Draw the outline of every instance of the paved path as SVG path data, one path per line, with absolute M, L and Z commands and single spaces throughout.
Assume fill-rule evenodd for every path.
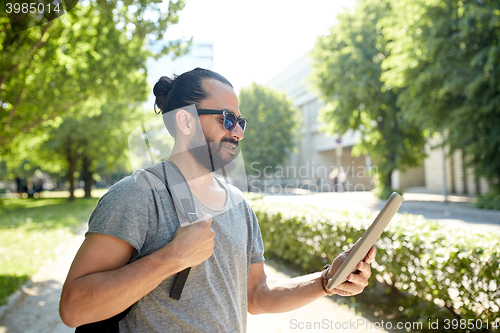
M 76 236 L 59 248 L 57 259 L 46 266 L 31 279 L 31 281 L 15 294 L 11 296 L 8 304 L 0 308 L 0 333 L 69 333 L 74 332 L 74 328 L 70 328 L 64 325 L 59 316 L 58 309 L 59 301 L 61 290 L 72 261 L 84 239 L 85 225 Z

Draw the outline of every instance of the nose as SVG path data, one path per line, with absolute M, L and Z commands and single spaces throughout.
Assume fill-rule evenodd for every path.
M 239 123 L 235 126 L 235 127 L 231 132 L 231 136 L 237 140 L 241 140 L 245 137 L 244 136 L 243 130 Z

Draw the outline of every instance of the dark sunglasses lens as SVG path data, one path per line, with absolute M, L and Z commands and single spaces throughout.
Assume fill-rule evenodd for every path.
M 238 122 L 241 127 L 243 132 L 245 131 L 246 125 L 247 123 L 245 119 L 240 119 L 239 122 Z
M 226 113 L 225 116 L 224 126 L 226 130 L 231 131 L 233 130 L 236 124 L 236 115 L 235 115 L 231 113 Z
M 247 122 L 244 118 L 238 118 L 234 113 L 225 111 L 227 112 L 224 113 L 225 118 L 224 119 L 224 128 L 229 131 L 233 131 L 236 126 L 238 123 L 241 127 L 243 132 L 245 130 Z

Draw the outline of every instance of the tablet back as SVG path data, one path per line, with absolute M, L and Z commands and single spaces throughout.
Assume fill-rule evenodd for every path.
M 348 275 L 356 270 L 356 265 L 364 259 L 370 249 L 375 243 L 381 235 L 383 231 L 401 206 L 403 199 L 398 193 L 394 192 L 388 200 L 374 221 L 359 240 L 346 259 L 332 278 L 327 285 L 328 289 L 331 289 L 346 281 Z

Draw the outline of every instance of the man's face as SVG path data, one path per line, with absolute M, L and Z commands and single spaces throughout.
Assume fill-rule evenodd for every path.
M 208 155 L 204 153 L 200 152 L 196 149 L 192 151 L 192 155 L 197 162 L 207 170 L 212 172 L 225 167 L 226 172 L 231 172 L 231 166 L 235 166 L 231 162 L 235 156 L 239 141 L 244 137 L 242 128 L 238 125 L 231 131 L 226 130 L 223 126 L 223 115 L 201 115 L 199 118 L 204 134 L 204 138 L 208 146 Z M 221 110 L 228 110 L 234 112 L 237 116 L 241 116 L 238 105 L 238 100 L 236 95 L 231 87 L 225 84 L 215 80 L 203 80 L 203 87 L 210 97 L 200 103 L 199 108 Z

